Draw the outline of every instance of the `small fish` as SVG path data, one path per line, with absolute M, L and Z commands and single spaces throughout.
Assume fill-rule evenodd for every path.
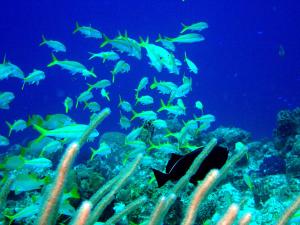
M 106 79 L 102 79 L 104 80 L 101 80 L 93 84 L 87 84 L 88 86 L 88 91 L 90 91 L 94 89 L 102 89 L 110 86 L 111 84 L 112 83 L 108 80 Z
M 96 29 L 91 27 L 92 26 L 80 26 L 77 21 L 76 24 L 76 29 L 72 32 L 75 33 L 80 32 L 82 34 L 87 38 L 91 38 L 100 39 L 102 38 L 102 33 Z
M 65 126 L 60 128 L 49 130 L 43 128 L 35 124 L 33 124 L 33 128 L 38 131 L 41 135 L 40 138 L 45 137 L 52 137 L 60 139 L 68 138 L 71 139 L 75 139 L 80 138 L 89 126 L 88 125 L 80 124 L 73 124 Z M 90 140 L 92 140 L 99 135 L 98 131 L 96 129 L 90 134 L 89 139 Z
M 115 79 L 115 75 L 119 73 L 128 73 L 130 70 L 130 65 L 123 60 L 119 60 L 116 64 L 113 70 L 112 72 L 111 70 L 112 76 L 112 83 L 114 83 Z
M 89 76 L 91 76 L 97 78 L 96 74 L 94 73 L 93 68 L 90 70 L 88 70 L 85 66 L 78 62 L 74 61 L 66 60 L 61 60 L 63 61 L 58 60 L 54 54 L 52 52 L 52 62 L 47 65 L 47 67 L 51 67 L 56 65 L 61 67 L 63 69 L 67 70 L 73 75 L 78 74 L 82 74 L 85 78 Z
M 97 150 L 92 148 L 90 148 L 92 152 L 92 154 L 90 160 L 93 160 L 96 155 L 102 156 L 106 156 L 110 154 L 111 154 L 111 148 L 107 143 L 103 142 L 102 142 Z
M 119 94 L 119 102 L 118 107 L 119 107 L 126 112 L 128 112 L 132 111 L 132 107 L 131 105 L 128 101 L 122 100 L 121 96 Z
M 157 145 L 153 144 L 155 143 L 150 142 L 150 146 L 147 150 L 147 151 L 151 151 L 151 150 L 155 149 L 165 154 L 169 154 L 172 153 L 174 154 L 179 152 L 179 149 L 177 145 L 169 143 L 170 142 L 162 143 L 161 143 Z
M 43 71 L 34 69 L 32 73 L 31 73 L 26 77 L 23 79 L 23 83 L 22 90 L 23 90 L 26 83 L 30 84 L 34 84 L 38 85 L 41 80 L 45 79 L 45 73 Z
M 18 221 L 28 217 L 34 216 L 36 214 L 40 211 L 40 204 L 34 204 L 29 206 L 28 206 L 17 211 L 18 212 L 13 215 L 9 215 L 5 214 L 3 215 L 9 219 L 9 225 L 13 224 L 13 221 Z
M 167 124 L 165 120 L 157 119 L 153 121 L 152 120 L 152 125 L 157 129 L 163 129 L 167 128 Z
M 25 121 L 21 119 L 18 120 L 13 122 L 15 123 L 11 124 L 10 123 L 6 121 L 6 123 L 9 128 L 9 135 L 7 136 L 10 136 L 12 132 L 12 131 L 19 132 L 17 131 L 22 131 L 27 128 L 27 124 L 26 121 Z
M 186 51 L 185 53 L 185 57 L 184 59 L 186 63 L 187 64 L 190 71 L 190 72 L 194 72 L 192 73 L 196 74 L 198 73 L 198 68 L 187 56 Z
M 0 136 L 0 147 L 3 146 L 8 146 L 10 144 L 9 139 L 1 135 Z
M 203 147 L 200 148 L 185 155 L 172 154 L 170 159 L 166 167 L 166 173 L 161 172 L 155 169 L 152 169 L 154 173 L 158 186 L 159 187 L 163 186 L 166 182 L 170 180 L 172 181 L 176 181 L 186 174 L 186 173 L 196 157 L 203 151 Z M 218 146 L 216 146 L 204 160 L 202 164 L 199 167 L 196 173 L 191 177 L 190 182 L 197 186 L 197 180 L 202 180 L 208 174 L 211 169 L 219 169 L 226 163 L 228 156 L 228 149 Z
M 125 144 L 128 143 L 135 141 L 140 135 L 142 130 L 144 129 L 141 127 L 134 129 L 126 136 L 125 140 Z
M 55 52 L 66 52 L 66 48 L 65 45 L 58 41 L 52 40 L 47 40 L 43 34 L 42 39 L 42 43 L 41 41 L 40 46 L 45 45 L 46 45 L 50 48 Z
M 70 97 L 66 97 L 65 101 L 64 99 L 65 112 L 68 113 L 70 109 L 71 110 L 73 106 L 73 101 Z
M 120 110 L 120 119 L 119 123 L 122 129 L 128 130 L 126 129 L 130 128 L 131 124 L 130 120 L 125 116 L 123 115 L 122 114 Z
M 149 82 L 149 81 L 148 77 L 143 77 L 140 81 L 138 85 L 137 89 L 135 89 L 136 93 L 136 96 L 138 96 L 140 91 L 146 88 L 146 87 Z
M 163 47 L 173 52 L 177 49 L 176 48 L 173 42 L 170 41 L 164 38 L 159 34 L 159 38 L 154 42 L 162 42 L 160 43 L 164 46 Z
M 208 28 L 208 24 L 205 22 L 199 22 L 189 25 L 185 25 L 182 23 L 183 28 L 180 33 L 183 33 L 187 31 L 199 31 L 199 32 L 203 30 Z
M 151 110 L 147 111 L 143 111 L 138 113 L 134 111 L 132 111 L 133 113 L 133 118 L 132 116 L 131 121 L 137 118 L 139 118 L 143 120 L 144 121 L 148 121 L 157 119 L 157 115 L 154 111 L 150 111 Z
M 0 91 L 0 109 L 3 109 L 8 110 L 9 108 L 9 104 L 13 101 L 15 97 L 14 93 L 10 92 L 3 92 L 1 93 Z
M 87 91 L 82 92 L 77 99 L 76 104 L 75 108 L 76 107 L 77 108 L 79 103 L 88 101 L 93 98 L 93 96 L 92 92 L 87 90 Z
M 75 124 L 75 122 L 68 116 L 64 114 L 50 114 L 46 116 L 45 121 L 42 121 L 42 123 L 38 123 L 30 122 L 30 124 L 42 124 L 43 127 L 47 129 L 53 129 L 66 126 L 66 125 Z M 39 120 L 38 117 L 37 119 Z
M 198 100 L 198 101 L 195 102 L 195 108 L 199 109 L 203 114 L 203 107 L 204 109 L 202 102 Z
M 50 142 L 43 147 L 41 153 L 40 152 L 40 157 L 42 157 L 45 153 L 49 154 L 54 153 L 61 149 L 62 149 L 63 146 L 62 146 L 61 142 L 57 140 L 54 140 Z
M 31 169 L 35 169 L 40 168 L 38 169 L 46 168 L 50 168 L 52 167 L 52 163 L 51 160 L 50 160 L 46 158 L 40 157 L 41 158 L 36 158 L 29 160 L 25 160 L 24 167 L 25 168 Z
M 178 37 L 172 38 L 165 38 L 168 40 L 172 42 L 181 43 L 190 43 L 201 42 L 205 40 L 205 39 L 201 34 L 195 33 L 190 33 L 186 34 L 180 35 Z
M 155 89 L 155 88 L 160 92 L 158 93 L 165 94 L 170 94 L 176 90 L 178 88 L 177 85 L 172 82 L 164 81 L 159 81 L 159 83 L 156 79 L 156 77 L 154 77 L 154 80 L 150 87 L 150 89 Z
M 139 103 L 143 105 L 149 105 L 154 103 L 153 97 L 152 97 L 148 95 L 143 95 L 145 96 L 137 97 L 136 102 L 135 106 L 136 105 Z
M 109 39 L 105 34 L 104 37 L 105 41 L 102 43 L 100 47 L 104 47 L 105 45 L 110 44 L 113 48 L 118 49 L 121 53 L 125 52 L 129 55 L 127 56 L 131 56 L 135 57 L 140 60 L 142 56 L 141 53 L 141 47 L 137 41 L 133 39 L 128 37 L 127 32 L 125 32 L 125 35 L 120 34 L 115 38 L 113 39 Z
M 21 79 L 25 78 L 24 77 L 24 74 L 22 70 L 17 66 L 11 63 L 6 61 L 6 56 L 4 56 L 3 62 L 4 63 L 0 64 L 0 80 L 7 79 L 10 77 L 15 77 Z
M 44 185 L 48 183 L 49 183 L 49 177 L 46 177 L 42 179 L 38 178 L 36 175 L 32 174 L 20 174 L 16 176 L 12 185 L 11 186 L 10 190 L 14 191 L 16 195 L 20 194 L 20 193 L 34 190 L 39 189 Z
M 172 114 L 176 117 L 181 115 L 185 115 L 185 109 L 177 105 L 171 105 L 171 103 L 165 104 L 161 98 L 161 106 L 157 111 L 157 112 L 166 111 L 167 111 L 168 114 Z
M 84 109 L 87 108 L 89 109 L 91 113 L 99 112 L 101 109 L 100 105 L 96 102 L 94 101 L 92 102 L 85 102 L 85 106 Z
M 102 62 L 105 63 L 107 61 L 115 61 L 120 59 L 119 55 L 116 52 L 112 51 L 106 51 L 108 52 L 92 53 L 90 52 L 88 53 L 92 55 L 89 58 L 89 60 L 96 58 L 102 58 Z
M 103 88 L 101 90 L 101 96 L 105 98 L 109 101 L 110 101 L 109 92 L 105 91 L 107 90 Z
M 185 105 L 184 104 L 182 99 L 177 99 L 177 104 L 181 109 L 185 111 L 186 109 Z
M 206 114 L 204 115 L 203 115 L 199 117 L 196 117 L 194 114 L 194 119 L 199 122 L 203 122 L 208 123 L 214 122 L 216 119 L 214 115 L 210 114 Z

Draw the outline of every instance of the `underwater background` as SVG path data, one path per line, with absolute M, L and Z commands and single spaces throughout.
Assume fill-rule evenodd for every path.
M 119 55 L 130 65 L 130 72 L 117 75 L 115 83 L 108 88 L 110 101 L 102 97 L 97 89 L 94 99 L 103 108 L 107 107 L 111 108 L 111 114 L 98 128 L 100 135 L 107 132 L 121 132 L 127 135 L 133 129 L 143 125 L 139 120 L 132 121 L 131 129 L 121 130 L 119 122 L 120 117 L 119 94 L 134 106 L 136 100 L 134 93 L 142 77 L 149 77 L 149 87 L 154 78 L 181 83 L 184 74 L 192 78 L 192 89 L 183 100 L 186 107 L 186 115 L 178 118 L 179 122 L 191 120 L 194 114 L 199 114 L 199 109 L 195 108 L 195 102 L 199 100 L 203 103 L 205 114 L 213 114 L 216 119 L 200 138 L 191 140 L 195 146 L 207 144 L 211 137 L 220 137 L 232 154 L 236 142 L 240 141 L 248 145 L 253 158 L 248 163 L 242 162 L 236 174 L 230 175 L 228 180 L 240 188 L 241 193 L 248 191 L 255 203 L 253 207 L 259 211 L 264 203 L 274 195 L 283 197 L 277 202 L 283 202 L 286 207 L 300 190 L 300 160 L 290 161 L 300 156 L 300 41 L 300 3 L 295 0 L 249 1 L 213 0 L 209 1 L 195 0 L 146 0 L 142 1 L 132 0 L 91 0 L 81 1 L 77 0 L 51 1 L 41 0 L 15 1 L 1 1 L 0 26 L 0 57 L 19 66 L 26 76 L 35 69 L 43 70 L 47 77 L 36 85 L 26 85 L 22 91 L 23 80 L 12 78 L 0 80 L 0 92 L 9 91 L 15 93 L 15 98 L 9 105 L 9 110 L 0 109 L 0 135 L 7 136 L 9 129 L 5 122 L 20 119 L 28 120 L 29 116 L 38 114 L 44 117 L 50 114 L 65 114 L 64 100 L 68 96 L 72 97 L 75 103 L 78 95 L 87 89 L 87 83 L 92 84 L 101 79 L 111 79 L 111 72 L 115 64 L 112 60 L 102 64 L 101 59 L 89 60 L 89 52 L 99 52 L 103 50 L 100 46 L 104 39 L 98 40 L 84 37 L 78 33 L 73 34 L 77 22 L 81 25 L 94 27 L 110 38 L 127 33 L 129 37 L 139 41 L 148 37 L 153 44 L 160 34 L 167 37 L 176 37 L 182 28 L 181 23 L 189 25 L 201 21 L 208 22 L 208 28 L 200 32 L 205 38 L 203 42 L 188 44 L 176 44 L 175 56 L 183 61 L 185 53 L 199 68 L 198 74 L 191 74 L 186 65 L 180 67 L 180 77 L 170 73 L 165 69 L 159 73 L 151 66 L 143 48 L 141 61 L 124 53 Z M 42 34 L 48 39 L 58 40 L 65 44 L 67 51 L 53 54 L 60 60 L 68 59 L 80 62 L 89 69 L 93 67 L 98 79 L 74 75 L 58 67 L 46 67 L 52 61 L 50 49 L 45 46 L 39 46 L 42 41 Z M 9 138 L 10 146 L 0 146 L 1 162 L 9 153 L 9 147 L 18 144 L 25 146 L 31 141 L 39 137 L 39 132 L 30 128 L 22 132 L 13 132 Z M 91 113 L 81 105 L 76 109 L 74 108 L 67 114 L 78 123 L 89 124 Z M 95 164 L 100 167 L 93 172 L 118 167 L 111 174 L 116 175 L 122 164 L 124 154 L 112 150 L 114 160 L 108 160 L 106 166 Z M 92 156 L 89 147 L 98 148 L 99 140 L 87 144 L 80 152 L 75 165 L 84 164 Z M 154 98 L 154 104 L 147 107 L 138 106 L 134 109 L 139 112 L 144 108 L 155 111 L 160 108 L 162 95 L 157 92 L 143 91 Z M 275 224 L 272 219 L 264 221 L 261 217 L 271 212 L 253 212 L 260 215 L 259 222 L 252 224 Z M 160 160 L 152 164 L 162 170 L 167 161 Z M 79 192 L 86 200 L 93 191 L 83 194 L 84 187 L 79 185 Z M 51 159 L 54 171 L 61 153 Z M 271 189 L 280 185 L 280 189 L 268 194 L 266 189 Z M 271 215 L 282 215 L 283 206 Z M 179 224 L 175 217 L 165 224 Z M 244 173 L 254 177 L 247 183 Z M 260 187 L 267 179 L 269 187 Z M 300 224 L 299 212 L 294 224 Z M 14 195 L 11 199 L 17 203 L 19 197 Z M 281 193 L 284 188 L 289 189 L 289 194 Z M 105 174 L 102 179 L 106 180 L 112 176 Z M 251 189 L 252 184 L 261 188 Z M 234 191 L 225 187 L 223 191 Z M 23 220 L 14 224 L 25 224 Z M 157 187 L 153 183 L 152 192 Z M 284 109 L 284 114 L 277 114 Z M 285 165 L 288 160 L 292 165 Z M 249 203 L 245 210 L 251 208 Z M 290 178 L 292 182 L 284 182 Z M 28 158 L 34 159 L 34 154 Z M 75 202 L 74 207 L 80 204 Z M 7 214 L 16 213 L 11 211 Z

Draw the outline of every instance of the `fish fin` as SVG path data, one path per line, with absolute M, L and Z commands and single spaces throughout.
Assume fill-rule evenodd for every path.
M 155 76 L 152 84 L 151 83 L 150 89 L 153 89 L 157 87 L 157 83 L 158 83 L 156 79 L 156 78 Z
M 41 46 L 43 45 L 46 44 L 47 41 L 44 35 L 42 35 L 42 42 L 38 45 Z
M 177 154 L 172 153 L 171 156 L 171 157 L 166 166 L 166 172 L 169 173 L 172 168 L 178 160 L 182 158 L 182 156 Z
M 76 27 L 74 31 L 73 30 L 73 34 L 74 34 L 79 31 L 80 27 L 79 23 L 76 21 Z
M 164 185 L 169 179 L 169 175 L 161 172 L 155 169 L 152 169 L 153 172 L 158 185 L 158 187 L 160 187 Z
M 47 65 L 47 67 L 51 67 L 57 64 L 58 60 L 54 54 L 53 53 L 51 54 L 52 58 L 52 62 Z
M 12 124 L 11 124 L 7 121 L 5 121 L 5 122 L 9 128 L 9 132 L 8 136 L 10 136 L 12 132 Z
M 104 34 L 103 33 L 104 41 L 100 46 L 101 48 L 107 45 L 110 41 L 110 39 Z

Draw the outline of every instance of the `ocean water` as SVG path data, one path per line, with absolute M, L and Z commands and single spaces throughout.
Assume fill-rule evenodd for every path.
M 19 66 L 27 74 L 35 68 L 45 70 L 47 78 L 37 86 L 27 86 L 21 91 L 22 82 L 12 79 L 1 81 L 0 86 L 1 90 L 9 90 L 15 93 L 16 97 L 9 111 L 1 110 L 1 119 L 11 121 L 17 118 L 24 118 L 33 113 L 43 114 L 64 112 L 63 101 L 65 96 L 77 96 L 79 92 L 85 88 L 85 81 L 79 76 L 72 76 L 59 68 L 45 68 L 51 60 L 50 50 L 45 47 L 39 47 L 42 35 L 63 42 L 67 47 L 67 54 L 57 53 L 58 59 L 74 59 L 86 64 L 89 69 L 93 66 L 99 77 L 109 77 L 113 64 L 103 65 L 98 61 L 88 61 L 88 51 L 98 52 L 100 42 L 72 34 L 76 21 L 84 25 L 92 25 L 110 37 L 116 36 L 118 32 L 127 31 L 130 36 L 136 39 L 149 36 L 153 42 L 160 33 L 166 36 L 176 36 L 181 29 L 181 23 L 189 24 L 199 21 L 206 21 L 210 28 L 202 32 L 206 39 L 202 43 L 179 45 L 175 54 L 182 58 L 185 50 L 188 55 L 199 67 L 199 74 L 193 75 L 194 89 L 185 102 L 191 108 L 195 100 L 199 99 L 203 102 L 206 112 L 214 114 L 217 118 L 215 125 L 240 127 L 251 132 L 254 137 L 263 138 L 272 136 L 272 130 L 275 126 L 276 115 L 279 110 L 296 108 L 300 101 L 300 70 L 299 66 L 300 32 L 296 29 L 300 24 L 298 16 L 300 6 L 296 1 L 271 1 L 263 2 L 256 0 L 247 3 L 232 1 L 205 1 L 187 0 L 183 2 L 179 0 L 151 1 L 91 1 L 2 1 L 0 19 L 0 46 L 1 58 L 6 53 L 7 59 Z M 117 86 L 110 89 L 112 100 L 109 104 L 114 108 L 118 102 L 118 94 L 125 96 L 129 91 L 134 89 L 142 76 L 149 76 L 151 81 L 154 75 L 166 80 L 175 76 L 166 72 L 159 75 L 149 64 L 144 52 L 141 62 L 127 57 L 131 66 L 131 73 L 119 76 Z M 71 112 L 72 116 L 86 121 L 87 116 L 80 112 Z M 105 128 L 112 130 L 118 128 L 117 123 L 104 123 Z M 278 54 L 281 45 L 285 49 L 284 57 Z M 118 110 L 113 110 L 112 119 L 118 117 Z M 7 127 L 2 122 L 0 126 L 4 133 Z M 92 77 L 86 81 L 93 83 Z M 180 73 L 188 71 L 183 68 Z
M 142 77 L 149 77 L 148 88 L 141 93 L 151 95 L 154 99 L 154 104 L 150 106 L 138 106 L 134 109 L 139 112 L 146 109 L 156 111 L 160 108 L 160 99 L 165 97 L 149 89 L 154 79 L 181 83 L 183 75 L 191 77 L 193 82 L 192 91 L 183 100 L 186 107 L 186 115 L 179 119 L 186 121 L 193 118 L 193 114 L 200 114 L 194 104 L 198 99 L 204 104 L 204 114 L 213 114 L 216 118 L 210 130 L 221 126 L 228 127 L 237 127 L 250 132 L 254 140 L 272 139 L 273 130 L 276 126 L 276 115 L 281 110 L 299 108 L 300 98 L 300 18 L 300 3 L 295 0 L 284 1 L 280 0 L 265 1 L 257 0 L 248 1 L 216 0 L 205 1 L 199 0 L 146 0 L 142 1 L 132 0 L 88 0 L 84 1 L 24 0 L 1 1 L 0 26 L 0 60 L 4 57 L 21 68 L 26 76 L 35 69 L 43 70 L 47 77 L 37 85 L 26 85 L 23 91 L 21 79 L 12 78 L 0 81 L 0 92 L 11 91 L 16 95 L 8 110 L 0 109 L 0 135 L 8 136 L 8 128 L 4 121 L 12 122 L 18 119 L 27 120 L 30 115 L 37 114 L 44 116 L 50 114 L 65 113 L 63 102 L 67 96 L 72 97 L 74 105 L 79 94 L 87 89 L 87 83 L 92 84 L 99 79 L 110 79 L 115 63 L 111 61 L 103 63 L 99 59 L 89 60 L 89 52 L 98 52 L 111 49 L 110 47 L 100 48 L 103 39 L 98 40 L 84 37 L 80 33 L 73 34 L 76 22 L 85 26 L 92 26 L 111 38 L 127 32 L 129 37 L 139 41 L 148 37 L 153 44 L 160 34 L 169 37 L 176 37 L 182 28 L 181 23 L 189 25 L 201 21 L 207 22 L 209 27 L 200 33 L 206 38 L 203 42 L 188 44 L 176 44 L 175 57 L 182 61 L 179 76 L 170 73 L 165 69 L 158 73 L 150 64 L 144 48 L 141 60 L 120 53 L 121 58 L 130 64 L 130 73 L 116 74 L 116 82 L 106 90 L 110 93 L 110 101 L 102 98 L 99 90 L 94 92 L 94 100 L 98 102 L 102 108 L 109 107 L 113 113 L 98 127 L 100 134 L 112 131 L 130 132 L 120 129 L 119 120 L 120 116 L 119 95 L 134 105 L 135 100 L 134 91 Z M 73 75 L 57 66 L 49 68 L 47 66 L 51 61 L 51 50 L 45 46 L 39 46 L 43 35 L 48 39 L 61 41 L 67 48 L 66 53 L 54 53 L 59 60 L 74 60 L 82 63 L 89 69 L 93 68 L 98 78 L 84 78 L 79 74 Z M 39 137 L 39 133 L 29 127 L 25 132 L 13 133 L 9 139 L 12 144 L 26 145 L 29 141 Z M 80 104 L 78 109 L 72 109 L 68 115 L 78 123 L 88 124 L 91 113 Z M 198 74 L 191 74 L 183 61 L 185 52 L 188 56 L 199 68 Z M 90 158 L 90 153 L 87 148 L 82 154 L 81 161 Z M 133 120 L 132 127 L 141 126 L 141 120 Z M 0 147 L 0 153 L 6 152 L 8 147 Z M 97 147 L 96 141 L 92 146 Z

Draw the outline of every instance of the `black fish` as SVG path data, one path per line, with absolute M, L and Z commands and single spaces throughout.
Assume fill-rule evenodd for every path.
M 166 167 L 166 173 L 163 173 L 157 170 L 153 169 L 153 171 L 159 187 L 163 186 L 168 180 L 175 181 L 179 180 L 183 176 L 184 176 L 197 156 L 200 154 L 203 149 L 203 147 L 187 154 L 183 155 L 172 154 L 170 159 Z M 208 156 L 204 160 L 195 174 L 191 177 L 190 182 L 196 185 L 198 180 L 204 179 L 206 175 L 212 169 L 220 169 L 225 163 L 228 157 L 228 149 L 220 146 L 215 146 Z

